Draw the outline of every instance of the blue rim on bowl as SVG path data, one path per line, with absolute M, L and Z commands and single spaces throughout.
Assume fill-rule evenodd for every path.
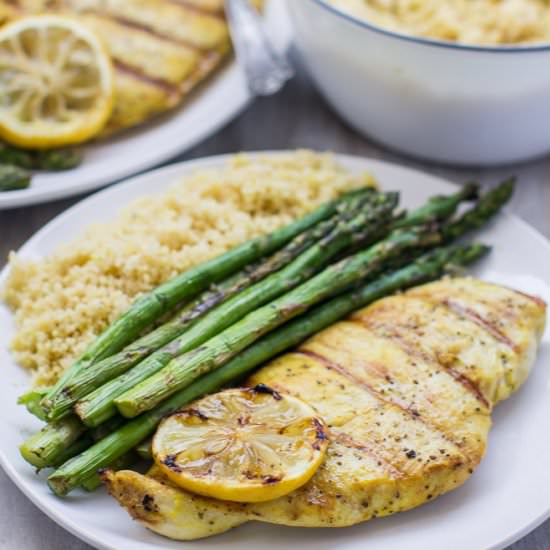
M 315 3 L 330 12 L 360 27 L 368 29 L 374 32 L 406 41 L 428 46 L 458 50 L 494 53 L 515 53 L 513 54 L 544 52 L 550 51 L 550 43 L 545 43 L 513 45 L 484 46 L 450 42 L 431 38 L 419 37 L 389 30 L 380 27 L 355 16 L 347 13 L 328 3 L 327 0 L 308 0 Z

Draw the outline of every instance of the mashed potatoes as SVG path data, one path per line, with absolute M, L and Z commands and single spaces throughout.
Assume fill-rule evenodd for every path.
M 179 273 L 248 239 L 286 224 L 343 191 L 370 183 L 370 176 L 354 176 L 337 164 L 331 156 L 303 151 L 287 155 L 252 159 L 242 155 L 234 157 L 224 168 L 199 171 L 162 193 L 146 196 L 130 204 L 112 221 L 91 226 L 85 233 L 40 261 L 25 261 L 14 255 L 10 258 L 11 272 L 4 291 L 4 298 L 15 314 L 17 333 L 12 343 L 12 350 L 18 362 L 33 371 L 38 384 L 52 384 L 84 347 L 127 307 L 135 297 Z
M 346 12 L 393 31 L 419 36 L 471 44 L 492 45 L 532 42 L 550 42 L 550 0 L 327 0 L 332 4 Z

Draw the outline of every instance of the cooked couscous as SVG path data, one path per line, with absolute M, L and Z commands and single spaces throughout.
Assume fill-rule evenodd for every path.
M 336 163 L 330 155 L 302 151 L 279 156 L 251 157 L 237 155 L 223 168 L 201 170 L 170 187 L 166 192 L 144 196 L 123 209 L 114 221 L 90 226 L 85 233 L 40 261 L 26 261 L 13 254 L 10 259 L 11 272 L 3 292 L 5 300 L 15 314 L 17 333 L 12 342 L 12 351 L 20 364 L 34 372 L 36 384 L 51 384 L 90 341 L 123 311 L 135 297 L 179 273 L 243 241 L 287 223 L 343 191 L 373 182 L 369 175 L 353 175 Z
M 332 4 L 346 12 L 393 31 L 413 35 L 463 43 L 493 45 L 532 42 L 550 42 L 550 0 L 327 0 Z

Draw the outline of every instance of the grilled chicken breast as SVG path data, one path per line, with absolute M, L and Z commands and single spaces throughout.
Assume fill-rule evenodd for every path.
M 102 134 L 104 136 L 141 123 L 181 103 L 194 87 L 216 69 L 230 50 L 230 41 L 228 29 L 223 13 L 223 0 L 0 0 L 0 23 L 19 15 L 34 13 L 61 13 L 73 16 L 88 26 L 103 40 L 113 59 L 115 70 L 115 102 L 113 114 Z
M 272 501 L 250 504 L 229 503 L 193 495 L 171 484 L 155 467 L 145 476 L 132 471 L 109 472 L 104 475 L 109 492 L 144 526 L 168 537 L 185 540 L 213 535 L 250 520 L 287 525 L 314 527 L 346 526 L 413 508 L 461 485 L 472 473 L 484 455 L 493 405 L 506 398 L 524 382 L 532 365 L 545 326 L 546 306 L 542 300 L 503 287 L 468 278 L 437 281 L 379 301 L 314 336 L 298 349 L 271 362 L 251 377 L 249 384 L 263 383 L 309 402 L 329 425 L 330 442 L 326 459 L 312 479 L 301 488 L 284 497 Z

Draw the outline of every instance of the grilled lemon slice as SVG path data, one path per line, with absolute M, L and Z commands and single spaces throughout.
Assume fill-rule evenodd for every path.
M 110 58 L 95 35 L 77 21 L 67 17 L 55 15 L 39 15 L 20 18 L 0 28 L 0 137 L 18 146 L 32 148 L 49 148 L 82 142 L 96 135 L 104 126 L 112 111 L 113 99 L 113 75 Z
M 174 483 L 189 491 L 219 499 L 243 502 L 256 502 L 270 500 L 289 493 L 307 482 L 322 462 L 328 443 L 324 424 L 310 406 L 296 398 L 278 393 L 265 386 L 261 385 L 250 389 L 230 389 L 206 397 L 196 402 L 192 406 L 171 415 L 160 424 L 153 441 L 153 455 L 157 464 Z

